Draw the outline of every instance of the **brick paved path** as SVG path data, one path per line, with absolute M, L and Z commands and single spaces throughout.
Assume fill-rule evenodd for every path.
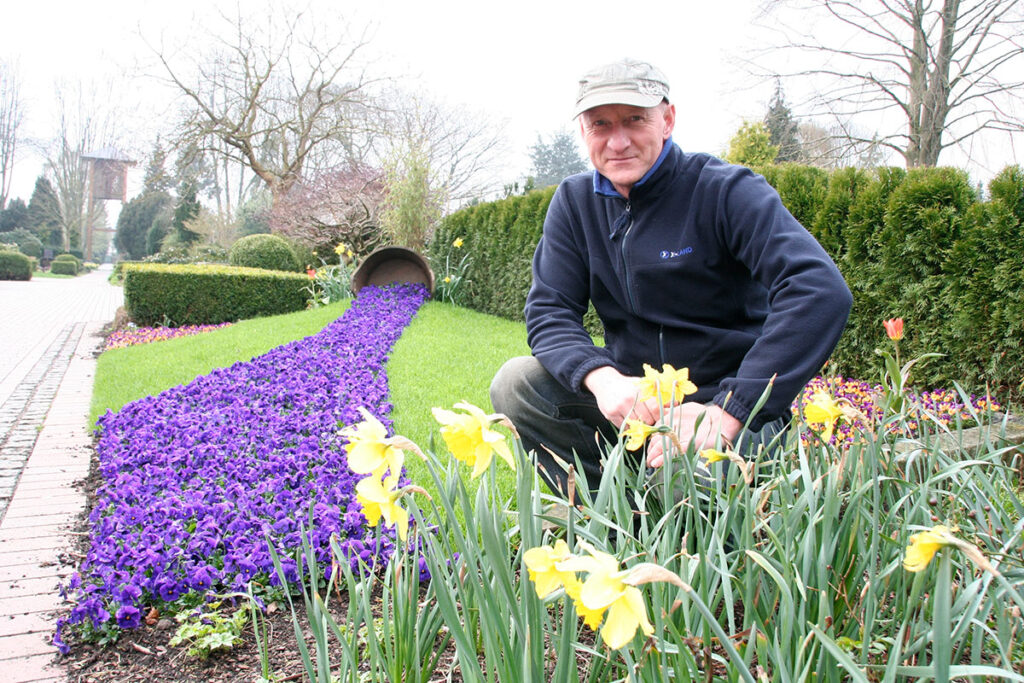
M 73 279 L 34 279 L 28 282 L 0 281 L 0 680 L 18 682 L 67 680 L 48 641 L 55 625 L 54 611 L 59 607 L 58 583 L 74 569 L 74 560 L 68 556 L 73 522 L 85 509 L 85 497 L 76 485 L 88 474 L 91 453 L 87 421 L 100 331 L 122 303 L 122 291 L 107 283 L 108 268 Z

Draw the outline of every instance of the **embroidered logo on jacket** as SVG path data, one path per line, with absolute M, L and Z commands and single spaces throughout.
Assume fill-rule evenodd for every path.
M 693 251 L 693 247 L 687 247 L 681 250 L 662 250 L 659 256 L 663 259 L 672 259 L 691 254 Z

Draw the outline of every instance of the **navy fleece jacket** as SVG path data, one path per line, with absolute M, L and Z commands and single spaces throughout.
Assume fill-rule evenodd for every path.
M 776 191 L 759 175 L 704 154 L 685 154 L 669 139 L 659 160 L 625 200 L 600 174 L 580 174 L 564 180 L 550 204 L 533 262 L 533 282 L 525 308 L 529 345 L 543 366 L 566 387 L 580 393 L 585 375 L 607 364 L 628 375 L 643 376 L 642 365 L 687 367 L 699 391 L 688 400 L 713 401 L 744 423 L 772 377 L 776 377 L 769 399 L 750 424 L 756 430 L 767 421 L 787 414 L 797 393 L 823 366 L 841 335 L 853 300 L 835 264 L 815 240 L 784 207 Z M 605 328 L 605 347 L 595 347 L 581 322 L 591 300 Z

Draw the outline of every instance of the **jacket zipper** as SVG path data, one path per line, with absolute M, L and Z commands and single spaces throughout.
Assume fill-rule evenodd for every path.
M 620 245 L 620 255 L 622 262 L 626 294 L 630 307 L 631 311 L 634 315 L 638 315 L 633 294 L 630 273 L 626 256 L 626 242 L 633 223 L 633 218 L 631 212 L 631 202 L 627 200 L 625 206 L 625 212 L 629 216 L 628 222 L 623 231 L 622 238 Z

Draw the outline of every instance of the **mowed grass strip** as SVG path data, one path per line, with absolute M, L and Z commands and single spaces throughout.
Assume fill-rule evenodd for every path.
M 347 311 L 348 301 L 329 306 L 290 314 L 240 321 L 226 328 L 200 334 L 107 351 L 101 354 L 98 361 L 90 412 L 90 425 L 109 410 L 116 411 L 127 403 L 188 382 L 219 367 L 227 367 L 239 361 L 248 361 L 280 345 L 315 334 Z
M 451 409 L 455 403 L 465 400 L 491 412 L 488 387 L 495 372 L 508 357 L 528 354 L 525 325 L 432 300 L 424 305 L 394 347 L 387 368 L 395 431 L 427 449 L 433 441 L 438 452 L 444 451 L 431 410 L 434 406 Z M 92 423 L 108 410 L 118 411 L 126 403 L 186 383 L 216 368 L 250 360 L 276 347 L 316 333 L 346 312 L 348 302 L 307 311 L 239 322 L 229 327 L 201 334 L 103 352 L 99 359 L 90 416 Z M 405 461 L 411 478 L 419 482 L 423 466 L 413 456 Z

